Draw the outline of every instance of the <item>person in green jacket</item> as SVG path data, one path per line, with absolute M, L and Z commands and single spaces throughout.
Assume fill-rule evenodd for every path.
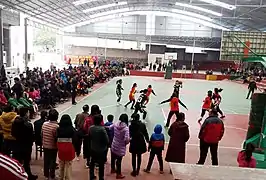
M 10 94 L 12 95 L 8 97 L 8 103 L 13 107 L 17 109 L 21 108 L 22 106 L 23 108 L 23 105 L 19 103 L 17 99 L 16 100 L 16 95 L 13 93 Z

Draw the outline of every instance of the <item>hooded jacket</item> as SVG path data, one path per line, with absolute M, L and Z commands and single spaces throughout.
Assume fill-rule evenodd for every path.
M 110 127 L 110 130 L 114 132 L 113 143 L 112 141 L 111 149 L 112 153 L 116 154 L 118 156 L 125 156 L 126 152 L 126 146 L 130 141 L 129 129 L 127 125 L 123 122 L 119 121 L 119 122 Z
M 156 150 L 164 150 L 164 145 L 165 141 L 164 134 L 162 132 L 162 126 L 158 124 L 159 125 L 156 125 L 154 129 L 154 133 L 151 135 L 149 143 L 149 149 L 153 150 L 151 151 Z
M 17 116 L 18 115 L 14 112 L 7 112 L 9 113 L 4 112 L 0 117 L 0 125 L 2 128 L 4 139 L 11 140 L 15 140 L 15 139 L 11 134 L 12 129 L 12 125 L 14 121 Z

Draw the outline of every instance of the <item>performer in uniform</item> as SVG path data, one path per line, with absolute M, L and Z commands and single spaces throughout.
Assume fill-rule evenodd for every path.
M 137 114 L 139 110 L 141 113 L 143 113 L 143 120 L 146 118 L 147 112 L 144 108 L 144 103 L 145 103 L 147 99 L 147 95 L 146 95 L 148 91 L 149 90 L 145 89 L 140 91 L 141 94 L 138 99 L 135 106 L 135 110 L 133 114 Z
M 134 83 L 129 94 L 129 101 L 125 106 L 126 109 L 127 107 L 131 102 L 132 104 L 131 109 L 134 109 L 135 101 L 135 93 L 137 92 L 136 89 L 137 85 L 138 84 Z
M 223 89 L 219 88 L 221 89 L 216 88 L 215 87 L 214 92 L 212 96 L 213 102 L 214 100 L 213 106 L 221 116 L 222 119 L 226 117 L 225 116 L 221 110 L 220 107 L 221 100 L 222 98 L 220 94 L 218 93 L 222 92 Z
M 202 119 L 204 116 L 207 110 L 208 111 L 209 111 L 211 107 L 212 103 L 212 92 L 210 89 L 207 93 L 207 95 L 204 100 L 203 103 L 202 107 L 201 116 L 199 120 L 198 119 L 198 123 L 201 123 Z
M 147 89 L 147 95 L 146 93 L 147 99 L 144 105 L 145 107 L 147 105 L 149 101 L 149 97 L 151 94 L 151 93 L 156 96 L 155 92 L 153 90 L 151 85 L 149 85 Z
M 116 94 L 118 98 L 117 101 L 118 104 L 120 104 L 120 102 L 122 94 L 122 90 L 124 90 L 122 87 L 122 79 L 118 79 L 120 80 L 117 80 L 116 84 L 117 84 L 116 90 Z
M 169 127 L 170 123 L 170 121 L 173 115 L 175 114 L 176 116 L 177 117 L 179 113 L 179 103 L 186 109 L 187 109 L 186 105 L 184 105 L 178 97 L 177 93 L 175 91 L 172 96 L 167 100 L 161 102 L 160 104 L 163 104 L 167 102 L 170 102 L 170 110 L 168 115 L 167 122 L 165 126 L 165 127 Z
M 176 80 L 174 87 L 174 92 L 177 93 L 177 97 L 179 97 L 180 88 L 182 88 L 182 81 Z

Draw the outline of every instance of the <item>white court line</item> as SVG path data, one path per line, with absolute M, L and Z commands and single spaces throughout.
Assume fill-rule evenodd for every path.
M 116 79 L 112 79 L 112 80 L 106 83 L 99 88 L 93 91 L 89 94 L 78 101 L 76 102 L 79 103 L 83 101 L 93 94 L 100 90 L 101 89 L 106 86 L 110 83 Z M 67 108 L 61 111 L 60 114 L 62 114 L 67 111 L 73 107 L 73 105 L 72 105 Z
M 225 128 L 233 129 L 238 130 L 244 131 L 247 132 L 247 129 L 235 127 L 233 126 L 225 126 Z
M 164 117 L 164 123 L 168 122 L 167 121 L 167 118 L 165 113 L 162 107 L 161 109 L 162 113 Z

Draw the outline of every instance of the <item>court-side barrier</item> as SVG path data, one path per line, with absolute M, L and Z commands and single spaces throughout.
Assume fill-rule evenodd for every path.
M 261 80 L 263 81 L 257 83 L 257 87 L 262 90 L 266 89 L 266 79 Z
M 207 75 L 205 74 L 193 73 L 195 74 L 189 73 L 177 73 L 173 72 L 172 77 L 175 78 L 181 78 L 194 79 L 198 79 L 207 80 Z M 146 71 L 142 71 L 130 70 L 130 75 L 135 76 L 141 76 L 158 77 L 164 77 L 165 73 L 166 72 L 158 72 Z M 216 80 L 221 80 L 228 79 L 231 77 L 228 75 L 214 75 Z
M 262 169 L 248 168 L 243 168 L 227 166 L 214 166 L 204 165 L 206 166 L 192 164 L 170 163 L 169 162 L 173 176 L 175 180 L 228 180 L 261 180 L 265 179 L 266 175 L 266 171 Z

